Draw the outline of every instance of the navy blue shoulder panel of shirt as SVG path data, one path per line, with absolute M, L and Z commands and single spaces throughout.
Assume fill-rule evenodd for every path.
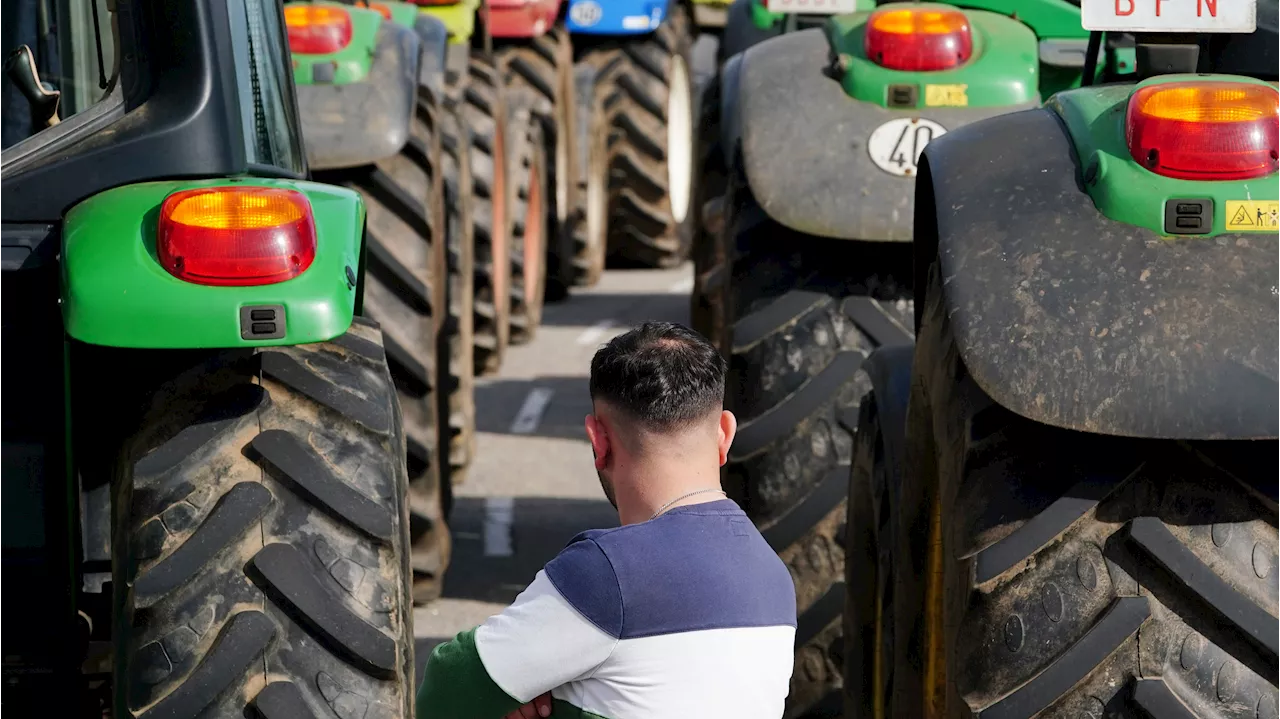
M 714 502 L 678 507 L 651 521 L 607 530 L 592 530 L 579 534 L 544 568 L 549 580 L 571 605 L 610 636 L 624 639 L 700 630 L 769 626 L 796 626 L 795 590 L 789 572 L 742 511 L 729 499 Z

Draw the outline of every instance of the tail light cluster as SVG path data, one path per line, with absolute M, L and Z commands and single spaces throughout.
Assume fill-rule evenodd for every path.
M 945 7 L 896 9 L 891 6 L 875 10 L 867 20 L 864 41 L 864 47 L 867 57 L 877 64 L 890 69 L 906 71 L 934 71 L 950 69 L 961 65 L 970 59 L 973 49 L 972 31 L 968 20 L 962 11 Z
M 1230 81 L 1185 81 L 1156 84 L 1140 88 L 1131 95 L 1127 107 L 1125 129 L 1128 148 L 1134 160 L 1156 174 L 1173 178 L 1193 180 L 1242 180 L 1260 177 L 1277 172 L 1279 95 L 1274 87 Z
M 251 286 L 277 283 L 301 275 L 315 260 L 317 241 L 313 214 L 306 196 L 295 190 L 266 187 L 229 186 L 179 191 L 168 196 L 161 205 L 157 237 L 157 252 L 162 266 L 175 277 L 196 284 L 225 286 Z
M 321 5 L 308 4 L 287 5 L 284 11 L 288 40 L 291 52 L 301 54 L 327 54 L 341 50 L 351 43 L 352 35 L 352 24 L 349 12 L 343 8 Z

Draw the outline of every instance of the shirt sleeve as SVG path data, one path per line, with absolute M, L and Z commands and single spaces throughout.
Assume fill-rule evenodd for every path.
M 498 719 L 520 705 L 561 685 L 590 676 L 610 656 L 622 628 L 622 603 L 618 583 L 608 559 L 593 540 L 574 541 L 543 569 L 510 606 L 478 627 L 436 647 L 428 661 L 417 704 L 418 719 L 439 718 Z

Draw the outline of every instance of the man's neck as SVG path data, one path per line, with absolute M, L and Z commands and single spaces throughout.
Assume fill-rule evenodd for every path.
M 666 471 L 658 467 L 642 472 L 636 472 L 633 476 L 614 479 L 614 489 L 621 523 L 625 525 L 647 521 L 660 511 L 665 512 L 678 507 L 722 500 L 718 468 L 697 470 L 686 466 L 681 468 L 670 468 Z

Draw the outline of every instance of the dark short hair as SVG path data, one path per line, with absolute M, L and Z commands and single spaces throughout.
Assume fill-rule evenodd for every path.
M 591 361 L 590 393 L 592 400 L 601 400 L 622 411 L 649 431 L 666 432 L 680 429 L 724 406 L 726 363 L 719 351 L 700 334 L 680 324 L 653 321 L 644 323 L 613 339 L 596 353 Z

